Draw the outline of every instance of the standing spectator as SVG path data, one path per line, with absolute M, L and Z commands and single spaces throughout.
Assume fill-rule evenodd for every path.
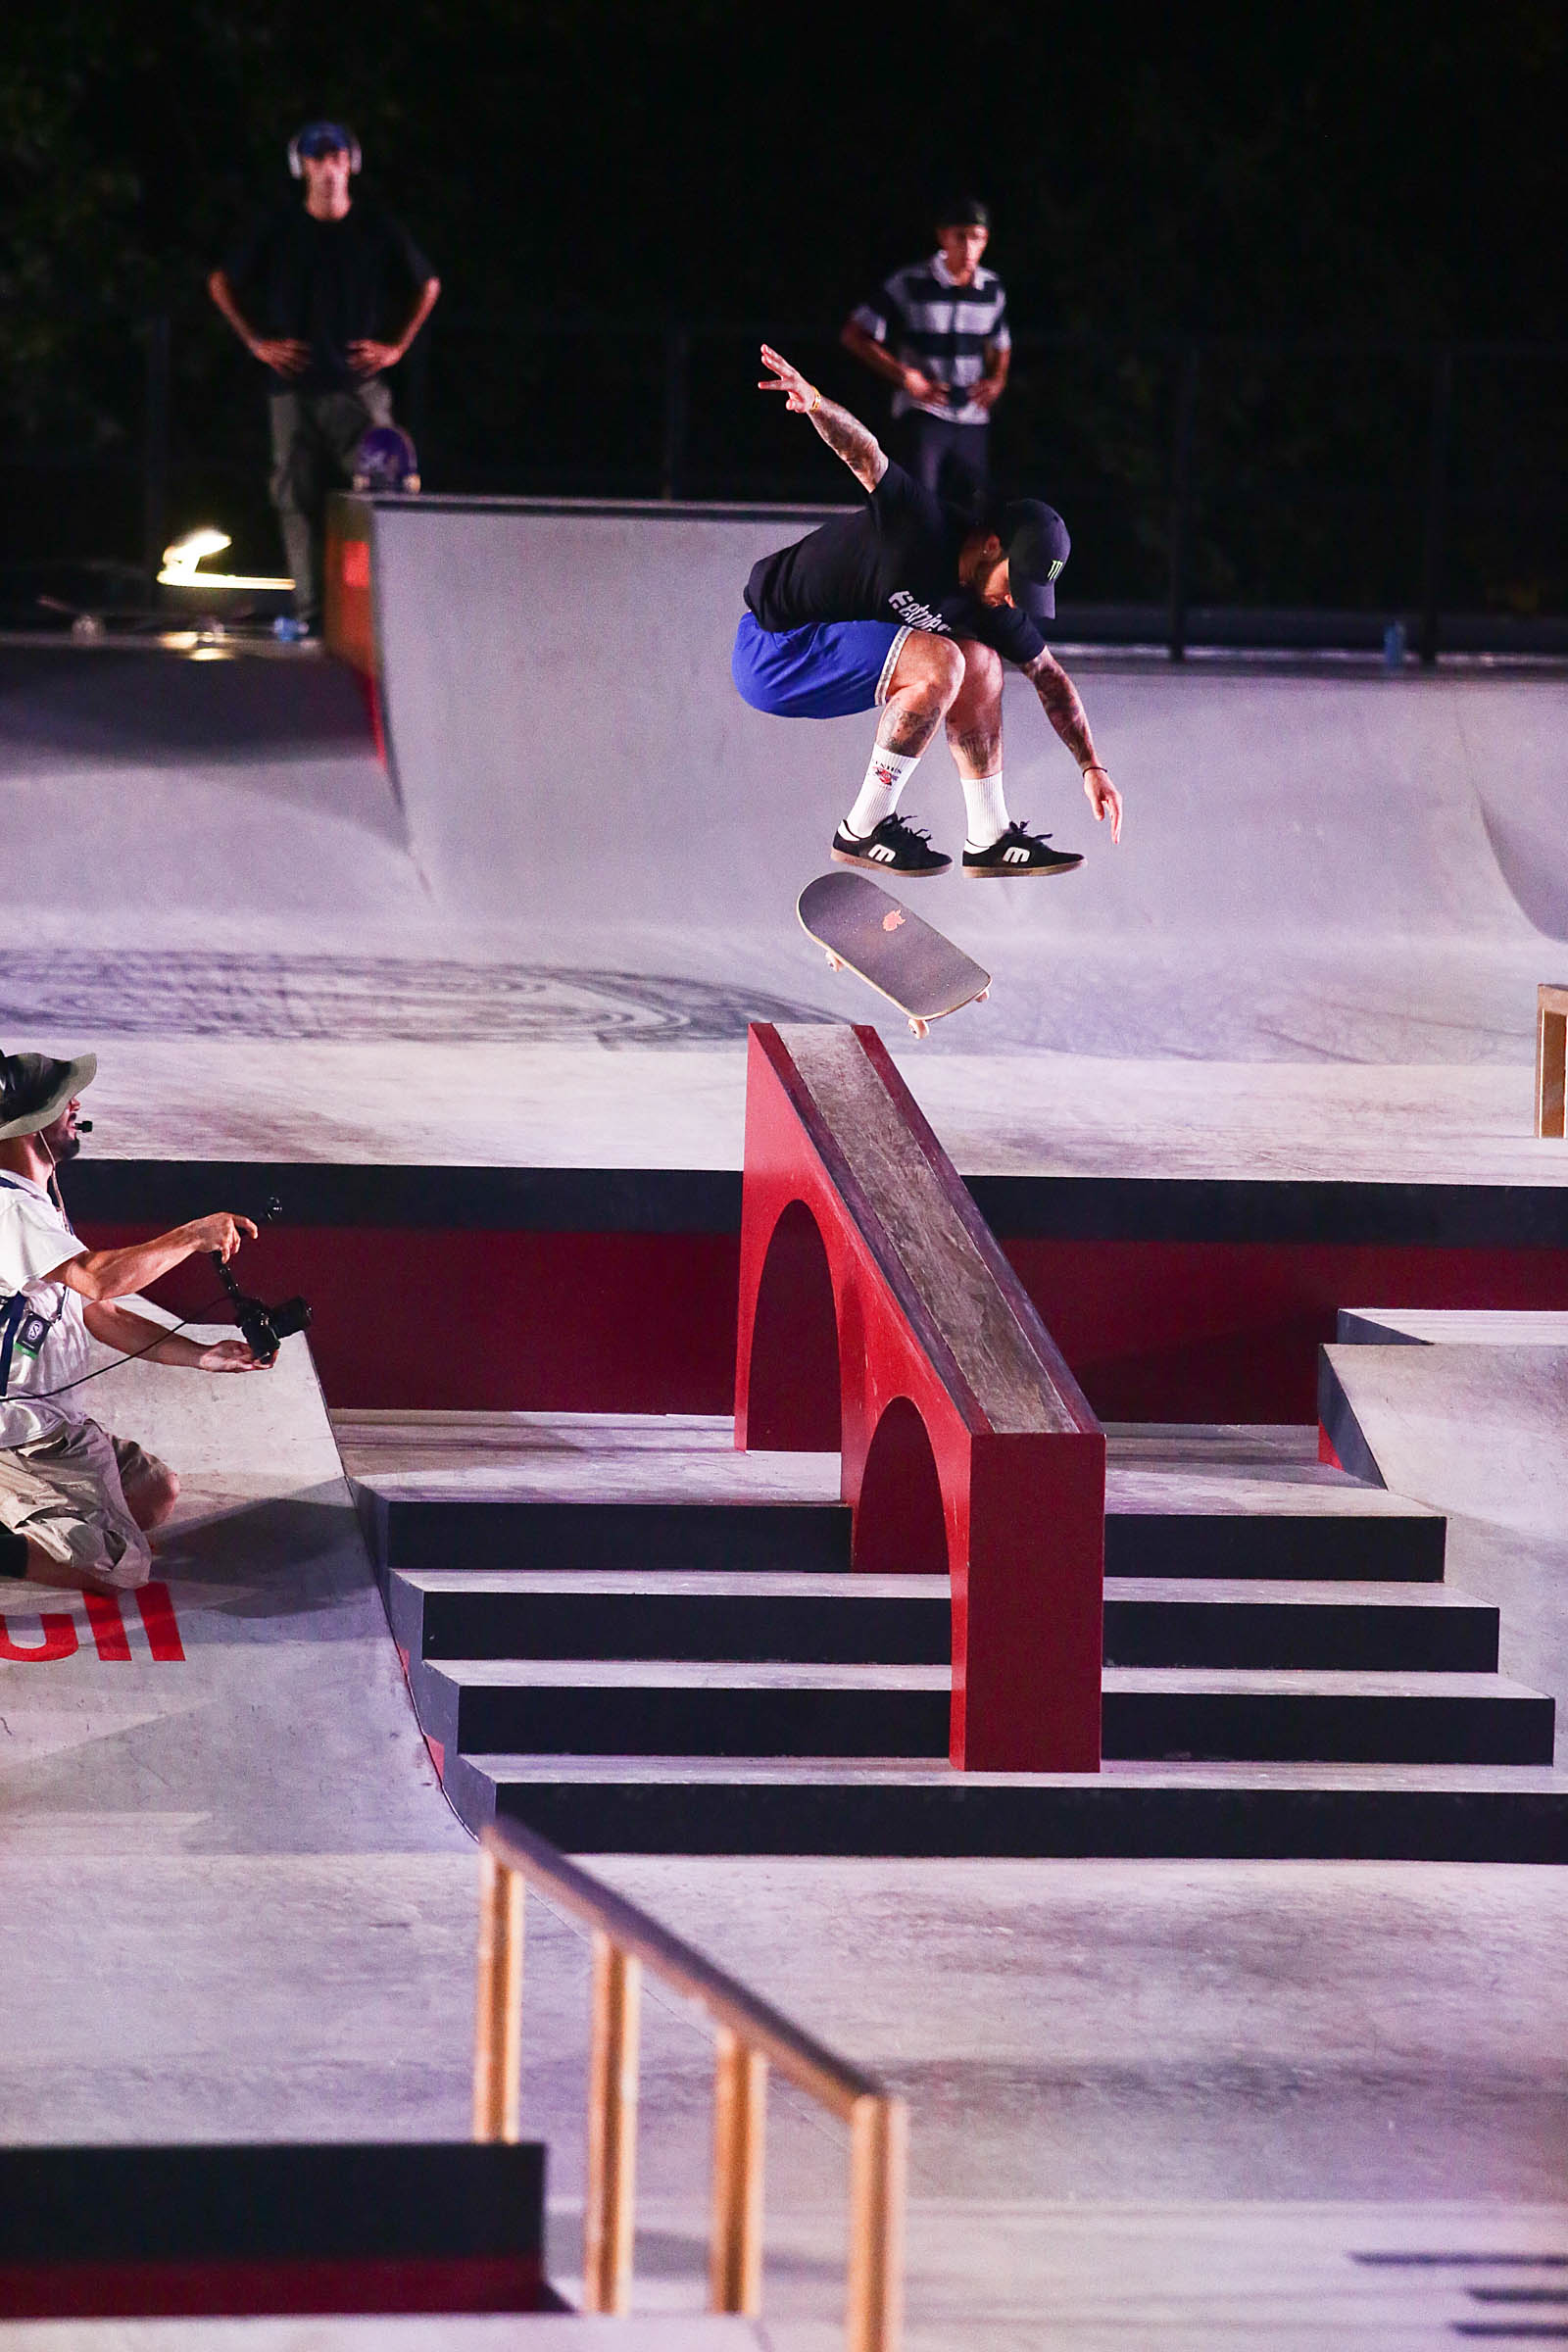
M 381 377 L 403 358 L 439 297 L 440 285 L 426 258 L 402 226 L 382 212 L 350 196 L 350 180 L 361 169 L 360 144 L 342 124 L 318 121 L 298 132 L 287 149 L 290 172 L 304 183 L 304 203 L 283 206 L 242 238 L 207 282 L 217 308 L 268 371 L 273 466 L 270 489 L 294 584 L 294 611 L 303 635 L 319 626 L 325 498 L 330 487 L 351 477 L 355 453 L 368 428 L 392 422 L 391 392 Z
M 988 435 L 990 414 L 1007 381 L 1010 348 L 1004 289 L 995 272 L 981 266 L 991 230 L 988 207 L 970 196 L 948 204 L 938 216 L 938 251 L 927 260 L 896 270 L 873 300 L 857 308 L 840 335 L 843 346 L 896 387 L 892 405 L 899 461 L 925 488 L 956 504 L 975 509 L 989 481 Z

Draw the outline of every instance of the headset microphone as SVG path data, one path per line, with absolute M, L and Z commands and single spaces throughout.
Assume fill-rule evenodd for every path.
M 76 1133 L 81 1134 L 91 1133 L 93 1129 L 93 1122 L 89 1119 L 77 1119 L 76 1126 Z

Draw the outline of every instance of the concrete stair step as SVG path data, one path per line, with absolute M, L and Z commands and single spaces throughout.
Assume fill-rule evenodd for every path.
M 814 1757 L 943 1756 L 949 1746 L 950 1670 L 940 1665 L 789 1665 L 633 1660 L 456 1659 L 426 1664 L 421 1675 L 420 1723 L 442 1754 L 519 1748 L 538 1752 Z M 1554 1701 L 1498 1677 L 1484 1674 L 1107 1668 L 1104 1675 L 1104 1750 L 1110 1756 L 1528 1764 L 1551 1761 Z
M 517 1820 L 576 1852 L 807 1853 L 854 1855 L 1348 1859 L 1568 1864 L 1568 1775 L 1541 1767 L 1108 1762 L 1099 1776 L 1028 1776 L 955 1772 L 943 1762 L 901 1759 L 783 1761 L 491 1753 L 455 1757 L 446 1784 L 461 1816 L 476 1832 L 493 1818 Z
M 1444 1573 L 1446 1520 L 1410 1504 L 1380 1509 L 1179 1511 L 1114 1508 L 1107 1495 L 1105 1573 L 1107 1579 L 1141 1576 L 1239 1579 L 1413 1583 L 1441 1582 Z M 1351 1488 L 1357 1499 L 1376 1491 Z
M 951 1657 L 951 1615 L 947 1578 L 621 1571 L 395 1571 L 388 1583 L 388 1604 L 399 1647 L 411 1661 L 450 1658 L 682 1658 L 690 1660 L 943 1664 Z M 1105 1597 L 1105 1657 L 1107 1665 L 1268 1667 L 1492 1672 L 1497 1660 L 1498 1612 L 1436 1586 L 1413 1586 L 1393 1596 L 1385 1585 L 1150 1578 L 1122 1580 Z
M 850 1568 L 850 1513 L 834 1503 L 573 1502 L 514 1497 L 492 1492 L 415 1495 L 360 1482 L 361 1512 L 379 1566 L 406 1569 L 462 1568 L 478 1574 L 514 1568 L 634 1573 L 832 1572 Z M 1339 1487 L 1291 1489 L 1254 1497 L 1259 1507 L 1165 1510 L 1107 1492 L 1106 1578 L 1147 1575 L 1265 1580 L 1437 1582 L 1443 1577 L 1446 1521 L 1440 1515 L 1345 1480 Z M 1299 1507 L 1304 1494 L 1317 1507 Z

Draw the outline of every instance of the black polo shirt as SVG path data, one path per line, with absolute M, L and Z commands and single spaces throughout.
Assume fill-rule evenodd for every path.
M 365 380 L 349 362 L 348 345 L 357 340 L 395 340 L 407 322 L 416 294 L 434 273 L 430 263 L 402 225 L 371 205 L 356 200 L 341 220 L 318 220 L 298 203 L 278 209 L 236 244 L 221 266 L 251 325 L 262 337 L 301 339 L 311 347 L 308 368 L 292 378 L 270 372 L 270 389 L 275 393 L 342 389 Z
M 826 621 L 880 620 L 985 643 L 1009 662 L 1026 665 L 1045 649 L 1045 641 L 1032 618 L 1012 606 L 988 607 L 957 581 L 958 558 L 964 542 L 975 527 L 972 517 L 939 499 L 892 462 L 859 513 L 828 521 L 806 538 L 757 563 L 744 591 L 746 604 L 763 629 L 776 632 Z

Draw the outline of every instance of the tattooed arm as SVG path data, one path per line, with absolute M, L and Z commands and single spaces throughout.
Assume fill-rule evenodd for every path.
M 760 389 L 785 393 L 788 411 L 808 416 L 819 436 L 845 463 L 867 491 L 873 490 L 887 469 L 888 460 L 873 434 L 847 410 L 826 399 L 788 362 L 769 346 L 761 346 L 761 360 L 771 373 L 760 381 Z
M 1112 842 L 1120 841 L 1123 808 L 1120 796 L 1104 767 L 1097 760 L 1087 714 L 1072 680 L 1047 648 L 1024 669 L 1054 729 L 1076 760 L 1083 774 L 1085 791 L 1098 821 L 1109 817 Z

